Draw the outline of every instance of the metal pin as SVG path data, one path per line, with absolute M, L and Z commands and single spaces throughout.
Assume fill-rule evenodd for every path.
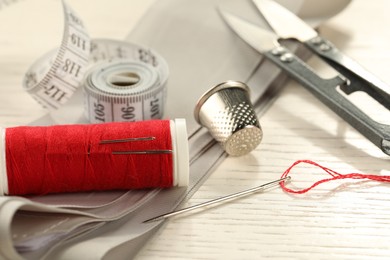
M 264 189 L 272 187 L 278 184 L 283 181 L 287 180 L 287 181 L 291 179 L 291 178 L 292 177 L 288 176 L 283 178 L 263 184 L 259 186 L 250 189 L 235 193 L 215 199 L 202 203 L 192 206 L 175 211 L 174 211 L 154 217 L 144 221 L 143 223 L 146 223 L 160 220 L 187 212 L 193 210 L 224 201 L 241 197 L 264 190 Z
M 115 155 L 121 155 L 140 154 L 168 154 L 172 153 L 172 150 L 135 150 L 133 151 L 113 151 L 112 154 Z M 140 137 L 130 138 L 120 139 L 102 140 L 98 143 L 100 144 L 108 144 L 121 143 L 139 141 L 151 141 L 157 139 L 153 136 L 149 136 L 147 137 Z
M 133 151 L 113 151 L 112 154 L 115 155 L 121 155 L 138 154 L 168 154 L 172 153 L 172 150 L 135 150 Z
M 104 144 L 119 143 L 129 142 L 138 141 L 148 141 L 155 140 L 155 137 L 151 136 L 149 137 L 142 137 L 132 138 L 118 139 L 106 140 L 102 140 L 98 143 L 100 144 Z

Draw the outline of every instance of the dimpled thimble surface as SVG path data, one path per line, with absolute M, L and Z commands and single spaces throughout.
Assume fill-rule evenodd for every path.
M 260 144 L 262 137 L 262 130 L 249 97 L 249 89 L 244 83 L 236 81 L 228 81 L 217 85 L 205 93 L 199 100 L 195 108 L 194 115 L 197 122 L 208 129 L 210 133 L 222 146 L 229 155 L 240 156 L 248 153 L 254 149 Z

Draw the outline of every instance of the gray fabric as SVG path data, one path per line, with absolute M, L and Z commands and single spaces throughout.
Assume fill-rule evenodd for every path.
M 218 12 L 217 7 L 223 3 L 223 8 L 246 17 L 257 23 L 262 23 L 260 17 L 252 7 L 250 2 L 213 0 L 190 1 L 176 0 L 156 1 L 133 32 L 128 36 L 127 40 L 152 48 L 163 56 L 169 64 L 170 72 L 168 83 L 168 97 L 166 106 L 165 117 L 170 118 L 186 118 L 189 135 L 190 155 L 190 184 L 187 189 L 179 188 L 162 191 L 141 208 L 136 214 L 132 214 L 118 221 L 110 223 L 84 237 L 80 237 L 59 248 L 47 258 L 66 259 L 77 257 L 80 252 L 87 253 L 91 258 L 112 259 L 128 259 L 136 254 L 140 248 L 162 223 L 158 222 L 147 224 L 140 223 L 146 219 L 173 210 L 193 194 L 212 171 L 214 167 L 224 159 L 226 155 L 221 148 L 210 136 L 205 129 L 201 129 L 193 117 L 193 109 L 198 99 L 203 93 L 214 85 L 227 80 L 236 80 L 247 82 L 251 89 L 252 102 L 257 103 L 270 85 L 274 87 L 268 94 L 276 93 L 281 82 L 280 71 L 267 61 L 263 61 L 261 56 L 242 41 L 225 25 Z M 262 102 L 260 112 L 268 105 L 272 98 L 269 94 Z M 99 250 L 87 250 L 94 247 L 99 244 Z
M 136 254 L 140 248 L 156 231 L 161 225 L 161 221 L 143 225 L 142 220 L 173 210 L 190 197 L 207 178 L 212 171 L 226 156 L 222 149 L 210 136 L 205 129 L 200 128 L 193 118 L 193 110 L 197 100 L 203 93 L 214 85 L 227 80 L 236 80 L 247 82 L 251 90 L 251 99 L 256 105 L 257 111 L 260 115 L 274 98 L 285 79 L 280 70 L 265 60 L 239 38 L 225 25 L 216 8 L 221 5 L 223 9 L 245 17 L 255 23 L 264 25 L 259 15 L 249 1 L 235 0 L 228 1 L 222 0 L 163 0 L 155 3 L 133 32 L 127 37 L 128 41 L 150 47 L 163 56 L 169 64 L 170 72 L 168 83 L 168 96 L 165 114 L 166 118 L 185 118 L 187 122 L 190 150 L 190 185 L 186 188 L 176 188 L 160 191 L 153 197 L 118 220 L 109 222 L 103 226 L 99 223 L 91 224 L 61 237 L 61 242 L 54 245 L 49 253 L 47 246 L 34 252 L 24 252 L 23 256 L 30 258 L 40 258 L 45 254 L 47 259 L 75 259 L 81 255 L 89 259 L 128 259 Z M 76 93 L 73 99 L 60 110 L 33 123 L 37 125 L 55 123 L 86 122 L 80 113 L 82 101 L 81 93 Z M 49 198 L 34 198 L 38 201 L 59 204 L 69 204 L 69 198 L 59 196 Z M 73 208 L 80 208 L 97 206 L 96 202 L 77 201 L 77 194 L 71 203 Z M 121 204 L 102 202 L 109 212 Z M 106 194 L 115 198 L 119 194 Z

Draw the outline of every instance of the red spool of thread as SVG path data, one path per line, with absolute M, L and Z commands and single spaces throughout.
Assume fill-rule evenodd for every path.
M 26 126 L 2 129 L 0 147 L 3 152 L 0 161 L 0 194 L 7 195 L 17 195 L 38 194 L 125 189 L 166 188 L 176 186 L 188 186 L 189 166 L 188 143 L 185 120 L 180 118 L 174 120 L 155 120 L 135 122 L 124 122 L 84 125 Z

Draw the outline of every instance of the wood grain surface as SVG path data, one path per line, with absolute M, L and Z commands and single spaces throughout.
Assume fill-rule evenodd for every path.
M 263 258 L 284 259 L 388 259 L 390 255 L 390 185 L 358 180 L 343 180 L 322 185 L 307 194 L 294 196 L 285 193 L 278 187 L 221 205 L 170 219 L 140 251 L 136 259 L 259 259 Z M 243 157 L 226 159 L 188 202 L 188 206 L 231 193 L 239 191 L 279 178 L 286 168 L 299 159 L 310 159 L 341 173 L 355 172 L 390 175 L 390 157 L 383 153 L 294 81 L 290 81 L 272 106 L 260 119 L 264 133 L 264 138 L 260 146 L 252 153 Z M 0 126 L 5 127 L 25 124 L 47 113 L 22 88 L 22 78 L 28 68 L 38 57 L 59 44 L 62 30 L 62 12 L 59 2 L 46 0 L 36 1 L 22 0 L 0 9 Z M 390 2 L 385 0 L 369 1 L 355 0 L 342 13 L 328 21 L 320 27 L 321 34 L 384 81 L 390 84 L 390 14 Z M 68 1 L 88 25 L 91 36 L 119 39 L 124 38 L 153 1 L 85 1 Z M 292 171 L 291 187 L 304 187 L 319 179 L 326 177 L 319 169 L 301 165 Z M 373 117 L 390 124 L 390 113 L 374 106 L 370 100 L 354 93 L 354 97 Z M 334 73 L 315 57 L 308 62 L 323 76 L 330 76 Z

